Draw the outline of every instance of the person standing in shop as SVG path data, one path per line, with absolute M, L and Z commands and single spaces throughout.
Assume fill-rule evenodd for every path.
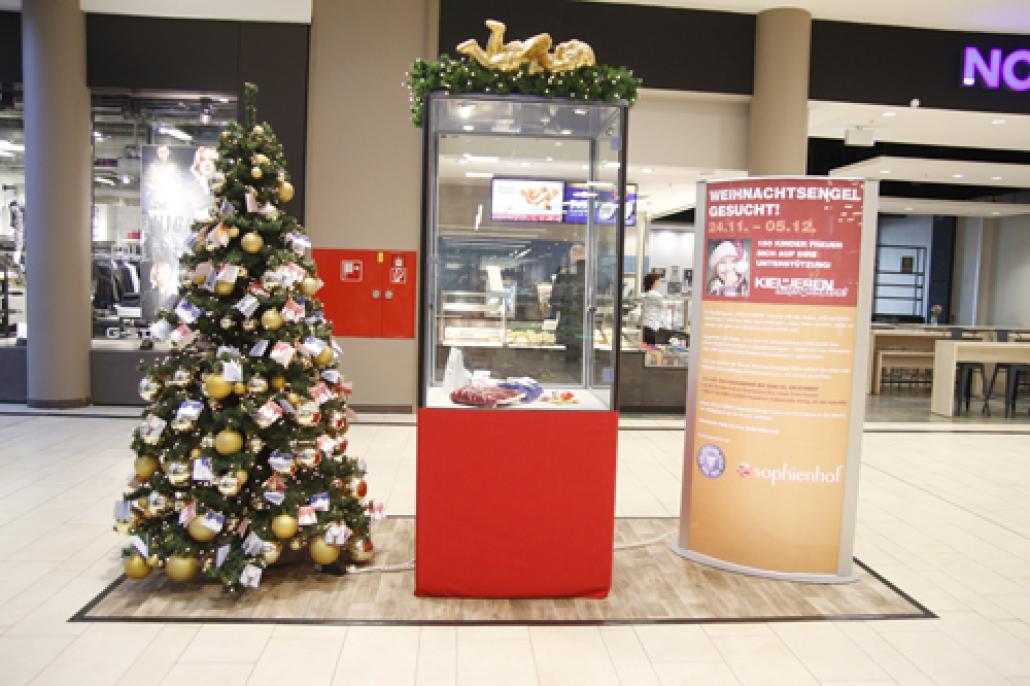
M 557 315 L 556 341 L 565 347 L 565 366 L 575 383 L 582 383 L 583 325 L 586 268 L 585 263 L 586 252 L 583 244 L 574 244 L 570 250 L 570 265 L 555 276 L 550 300 L 550 310 Z
M 640 320 L 643 342 L 652 345 L 656 345 L 658 329 L 662 326 L 664 298 L 658 288 L 662 280 L 661 276 L 654 271 L 645 275 L 643 281 L 643 288 L 644 292 L 641 302 L 641 311 Z

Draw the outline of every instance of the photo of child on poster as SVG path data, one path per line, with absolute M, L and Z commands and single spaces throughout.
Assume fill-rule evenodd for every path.
M 751 239 L 740 240 L 708 240 L 708 267 L 707 294 L 716 296 L 740 298 L 746 298 L 749 294 L 749 274 L 751 250 Z

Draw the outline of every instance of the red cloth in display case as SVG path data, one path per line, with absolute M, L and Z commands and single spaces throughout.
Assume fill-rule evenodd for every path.
M 445 409 L 421 408 L 418 412 L 418 462 L 416 534 L 416 595 L 497 598 L 544 597 L 606 597 L 611 585 L 614 521 L 618 415 L 617 411 Z

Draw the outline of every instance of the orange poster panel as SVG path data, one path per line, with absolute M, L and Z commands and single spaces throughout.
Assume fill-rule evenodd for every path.
M 686 459 L 690 461 L 689 510 L 686 541 L 690 551 L 745 567 L 785 573 L 835 574 L 838 568 L 847 465 L 863 214 L 863 181 L 850 179 L 784 178 L 713 182 L 705 187 L 704 275 L 701 310 L 693 344 L 698 347 L 697 368 L 691 370 L 694 401 Z

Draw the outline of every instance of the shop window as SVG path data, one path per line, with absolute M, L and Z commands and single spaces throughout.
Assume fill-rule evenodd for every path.
M 194 221 L 207 218 L 213 199 L 207 181 L 214 172 L 218 135 L 227 122 L 236 117 L 236 98 L 216 94 L 167 97 L 94 93 L 92 107 L 93 167 L 92 245 L 92 305 L 94 338 L 125 340 L 141 339 L 160 309 L 174 304 L 179 289 L 179 258 Z
M 25 165 L 24 126 L 23 106 L 20 87 L 2 83 L 0 87 L 0 341 L 13 341 L 18 331 L 23 331 L 26 318 L 26 284 L 24 272 L 25 257 L 24 246 Z

